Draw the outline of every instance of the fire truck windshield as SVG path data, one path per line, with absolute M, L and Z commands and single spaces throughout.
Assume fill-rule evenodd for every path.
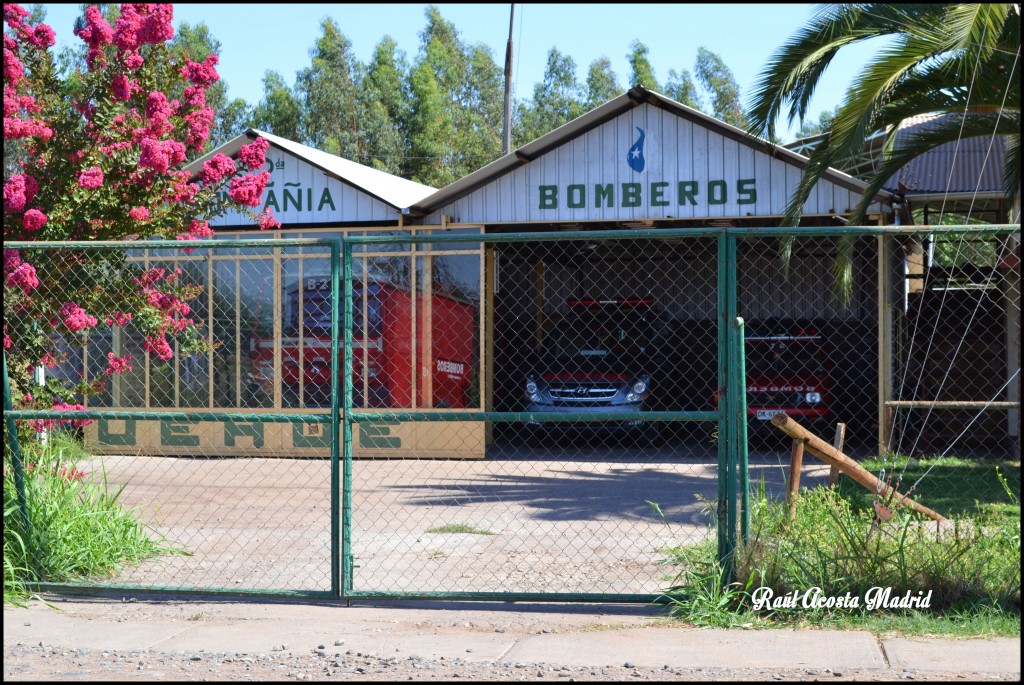
M 799 374 L 825 372 L 824 360 L 820 344 L 816 341 L 775 340 L 769 339 L 755 340 L 747 339 L 746 366 L 749 373 Z

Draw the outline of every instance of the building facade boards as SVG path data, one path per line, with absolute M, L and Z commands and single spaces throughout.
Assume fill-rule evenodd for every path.
M 408 236 L 570 230 L 776 225 L 798 184 L 806 159 L 639 86 L 439 191 L 260 131 L 251 130 L 189 166 L 194 172 L 214 153 L 231 155 L 257 135 L 268 139 L 267 170 L 272 173 L 262 201 L 283 225 L 278 231 L 259 231 L 246 216 L 233 212 L 211 221 L 223 250 L 139 250 L 130 257 L 141 265 L 180 268 L 205 290 L 194 308 L 218 343 L 212 351 L 156 364 L 127 333 L 90 341 L 81 363 L 96 374 L 108 350 L 148 361 L 116 379 L 108 393 L 89 401 L 95 406 L 237 412 L 241 409 L 300 413 L 330 402 L 322 386 L 295 368 L 318 364 L 329 369 L 329 336 L 311 334 L 311 323 L 328 321 L 330 254 L 326 246 L 233 248 L 232 239 L 327 238 L 380 234 Z M 510 350 L 531 348 L 540 338 L 546 318 L 564 311 L 571 297 L 604 297 L 640 289 L 674 319 L 707 331 L 716 324 L 715 240 L 699 239 L 662 253 L 654 240 L 615 255 L 616 268 L 600 268 L 575 258 L 581 245 L 552 244 L 542 255 L 519 244 L 489 246 L 471 238 L 461 243 L 408 243 L 358 247 L 354 262 L 355 316 L 362 340 L 354 348 L 356 409 L 372 407 L 382 372 L 400 376 L 387 391 L 391 407 L 429 410 L 449 408 L 515 410 L 508 400 L 522 394 Z M 850 305 L 839 305 L 831 295 L 831 276 L 820 264 L 831 243 L 795 255 L 788 277 L 779 266 L 774 239 L 740 253 L 740 312 L 749 319 L 773 317 L 825 319 L 841 323 L 850 346 L 876 339 L 878 325 L 875 241 L 857 256 L 857 287 Z M 97 451 L 110 453 L 323 456 L 329 453 L 328 425 L 109 420 L 89 426 L 86 435 Z M 356 424 L 355 456 L 484 458 L 489 437 L 483 422 Z M 803 210 L 808 225 L 834 225 L 859 202 L 865 184 L 841 172 L 831 170 L 813 191 Z M 881 203 L 873 205 L 873 221 L 883 220 Z

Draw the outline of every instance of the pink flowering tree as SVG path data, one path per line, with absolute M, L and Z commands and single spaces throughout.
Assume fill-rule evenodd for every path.
M 181 168 L 188 154 L 204 149 L 216 114 L 206 103 L 205 93 L 218 79 L 215 54 L 198 64 L 174 53 L 167 44 L 174 36 L 171 4 L 124 4 L 112 26 L 96 6 L 88 7 L 75 33 L 87 46 L 86 69 L 71 75 L 58 74 L 51 49 L 55 43 L 54 31 L 44 24 L 30 25 L 28 11 L 16 4 L 5 4 L 3 70 L 4 141 L 22 151 L 13 169 L 4 164 L 4 241 L 87 241 L 159 238 L 184 242 L 213 237 L 208 221 L 230 209 L 243 211 L 263 228 L 279 226 L 271 214 L 257 212 L 269 174 L 263 168 L 268 141 L 260 138 L 241 148 L 235 159 L 215 154 L 195 177 Z M 4 348 L 10 376 L 25 404 L 43 409 L 101 387 L 109 376 L 131 369 L 131 357 L 108 354 L 105 378 L 87 379 L 61 396 L 40 397 L 29 381 L 33 368 L 59 363 L 55 340 L 81 344 L 91 332 L 131 326 L 144 340 L 143 348 L 157 359 L 170 359 L 174 339 L 184 353 L 198 351 L 209 345 L 208 334 L 190 315 L 189 302 L 199 295 L 200 287 L 186 285 L 174 270 L 133 268 L 122 250 L 60 249 L 4 249 Z

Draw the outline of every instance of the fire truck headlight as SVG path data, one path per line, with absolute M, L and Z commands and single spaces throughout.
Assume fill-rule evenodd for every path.
M 820 403 L 822 398 L 820 392 L 807 392 L 804 398 L 807 403 L 814 404 Z

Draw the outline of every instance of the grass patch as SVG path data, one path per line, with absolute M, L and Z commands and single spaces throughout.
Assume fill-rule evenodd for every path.
M 31 587 L 40 582 L 61 583 L 113 577 L 121 567 L 164 553 L 178 552 L 161 539 L 153 539 L 134 511 L 118 503 L 122 490 L 110 491 L 103 471 L 88 473 L 77 466 L 88 455 L 78 440 L 62 431 L 51 431 L 47 445 L 42 446 L 30 441 L 21 442 L 24 473 L 24 489 L 30 527 L 26 526 L 16 489 L 12 458 L 6 440 L 4 455 L 4 602 L 22 606 L 32 595 Z
M 714 535 L 705 544 L 671 549 L 667 562 L 676 571 L 666 592 L 670 615 L 697 625 L 721 627 L 828 627 L 921 635 L 972 636 L 1020 635 L 1020 519 L 1005 514 L 1020 504 L 1011 484 L 1004 489 L 992 466 L 994 486 L 989 503 L 958 500 L 965 512 L 936 534 L 936 524 L 901 508 L 893 519 L 871 532 L 870 494 L 866 501 L 848 489 L 813 488 L 802 492 L 795 521 L 789 522 L 788 505 L 767 498 L 763 486 L 751 496 L 751 542 L 736 551 L 734 582 L 724 582 Z M 893 597 L 930 595 L 929 606 L 916 608 L 868 608 L 867 600 L 873 588 L 890 588 Z M 857 606 L 803 607 L 803 600 L 813 588 L 821 588 L 821 597 L 857 597 Z M 796 595 L 796 607 L 754 603 L 763 587 L 770 589 L 774 599 Z M 934 501 L 924 501 L 946 514 Z M 954 468 L 965 468 L 964 464 L 949 464 Z
M 952 456 L 914 459 L 898 456 L 884 462 L 878 458 L 860 461 L 863 467 L 877 475 L 884 466 L 894 477 L 892 482 L 895 486 L 896 476 L 903 475 L 902 493 L 916 482 L 917 487 L 911 497 L 948 518 L 956 518 L 980 516 L 991 519 L 1020 520 L 1021 461 L 1001 459 L 964 459 Z M 866 512 L 872 509 L 873 494 L 843 475 L 839 482 L 839 490 L 843 497 L 850 501 L 855 511 Z
M 494 535 L 495 533 L 489 530 L 481 529 L 465 524 L 445 524 L 445 525 L 428 529 L 427 533 L 457 533 L 481 535 Z

